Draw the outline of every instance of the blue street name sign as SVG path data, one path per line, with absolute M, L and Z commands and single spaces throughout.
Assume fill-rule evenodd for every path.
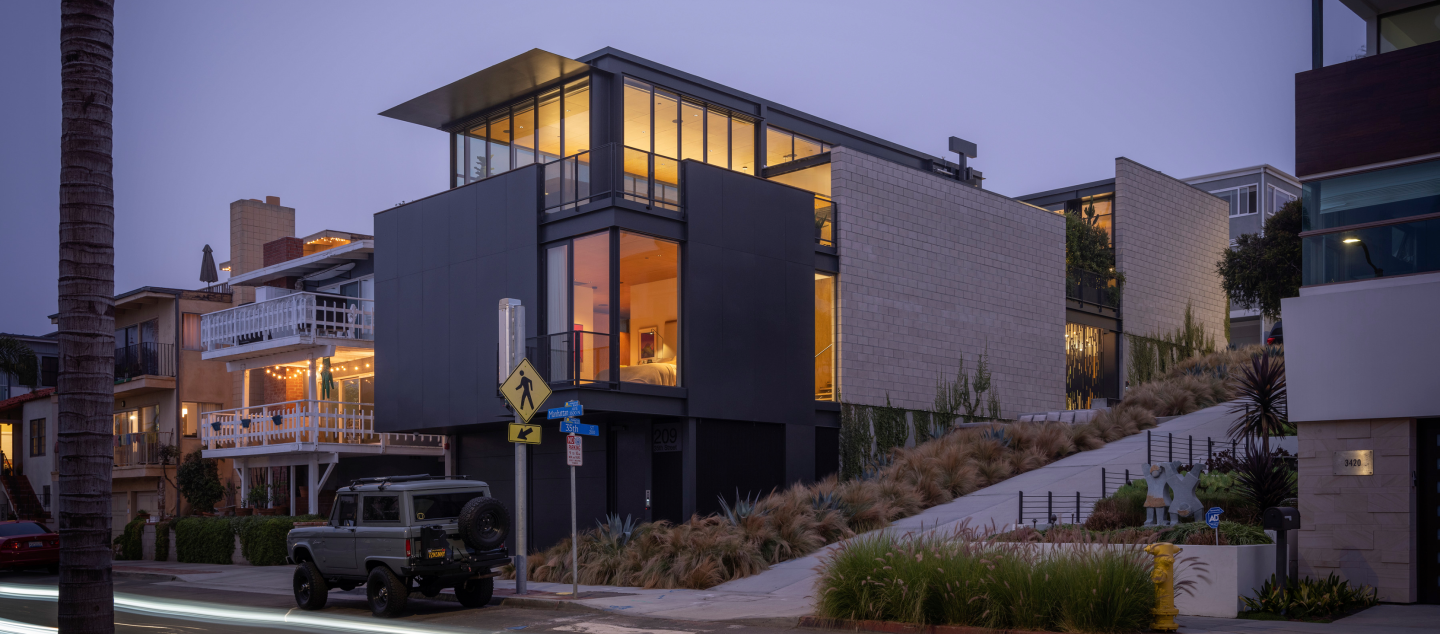
M 1220 516 L 1224 511 L 1219 507 L 1212 507 L 1207 512 L 1205 518 L 1206 524 L 1211 528 L 1218 528 L 1220 521 Z
M 580 423 L 577 419 L 567 418 L 560 425 L 560 429 L 561 433 L 577 434 L 587 436 L 598 436 L 598 426 Z
M 583 408 L 578 401 L 568 401 L 564 407 L 554 408 L 547 410 L 547 418 L 551 420 L 579 417 L 583 414 Z

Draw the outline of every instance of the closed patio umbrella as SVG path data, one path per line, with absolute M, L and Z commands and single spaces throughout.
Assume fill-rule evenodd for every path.
M 200 276 L 200 281 L 205 282 L 208 286 L 218 281 L 218 274 L 211 247 L 208 244 L 204 246 Z

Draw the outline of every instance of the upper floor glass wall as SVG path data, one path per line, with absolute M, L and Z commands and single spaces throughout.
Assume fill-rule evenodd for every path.
M 476 181 L 535 163 L 543 163 L 590 150 L 590 79 L 586 77 L 569 82 L 563 86 L 511 104 L 481 117 L 464 132 L 453 135 L 453 185 L 457 186 Z
M 1429 43 L 1440 41 L 1440 1 L 1430 4 L 1379 16 L 1379 40 L 1380 54 Z
M 627 76 L 624 89 L 624 121 L 623 142 L 627 147 L 670 159 L 666 166 L 680 160 L 691 159 L 749 174 L 755 174 L 755 151 L 756 135 L 754 122 L 725 108 L 684 98 L 680 94 Z M 657 161 L 656 172 L 662 172 L 661 161 Z
M 1320 230 L 1440 212 L 1440 160 L 1310 182 L 1303 184 L 1304 230 Z
M 766 131 L 766 163 L 767 167 L 820 154 L 831 150 L 832 145 L 772 126 L 767 126 Z
M 1440 160 L 1304 183 L 1302 231 L 1319 232 L 1302 238 L 1302 285 L 1312 285 L 1436 271 L 1440 271 Z

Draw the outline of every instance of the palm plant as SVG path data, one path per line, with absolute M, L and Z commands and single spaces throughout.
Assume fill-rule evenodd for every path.
M 58 627 L 60 634 L 113 634 L 115 619 L 110 547 L 114 338 L 114 207 L 112 143 L 114 0 L 64 0 L 61 4 L 61 59 L 62 111 L 59 228 L 58 333 L 60 356 L 58 419 L 59 488 L 59 534 L 64 545 L 59 554 Z
M 1256 437 L 1260 439 L 1264 454 L 1270 454 L 1268 437 L 1284 435 L 1288 420 L 1287 393 L 1283 358 L 1273 355 L 1268 348 L 1264 352 L 1253 357 L 1250 364 L 1242 369 L 1238 377 L 1236 389 L 1237 401 L 1230 411 L 1241 416 L 1229 428 L 1229 434 L 1234 440 L 1244 439 L 1251 443 Z
M 1255 508 L 1261 511 L 1274 507 L 1285 505 L 1285 502 L 1296 495 L 1296 472 L 1272 454 L 1254 451 L 1253 446 L 1238 463 L 1234 476 L 1236 485 L 1235 490 Z
M 33 387 L 38 383 L 38 377 L 36 356 L 32 349 L 24 343 L 10 336 L 0 335 L 0 376 L 7 374 L 15 375 L 20 384 Z

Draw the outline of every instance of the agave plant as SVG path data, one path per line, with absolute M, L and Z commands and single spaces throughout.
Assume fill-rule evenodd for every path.
M 760 496 L 756 493 L 741 498 L 737 488 L 735 504 L 731 505 L 723 496 L 717 496 L 721 509 L 720 515 L 732 525 L 738 525 L 745 519 L 753 515 L 764 514 L 757 508 Z
M 628 544 L 635 530 L 637 523 L 628 513 L 622 522 L 618 514 L 607 514 L 605 524 L 597 520 L 597 538 L 607 546 L 617 549 L 622 549 Z
M 1237 398 L 1230 411 L 1240 415 L 1228 431 L 1232 439 L 1253 442 L 1256 437 L 1260 439 L 1264 454 L 1269 455 L 1269 437 L 1284 435 L 1288 422 L 1287 392 L 1283 357 L 1274 356 L 1268 348 L 1252 358 L 1250 365 L 1243 368 L 1238 378 L 1236 390 Z
M 993 441 L 1004 447 L 1010 447 L 1011 443 L 1011 439 L 1004 427 L 994 427 L 992 426 L 982 432 L 981 436 L 982 440 Z

